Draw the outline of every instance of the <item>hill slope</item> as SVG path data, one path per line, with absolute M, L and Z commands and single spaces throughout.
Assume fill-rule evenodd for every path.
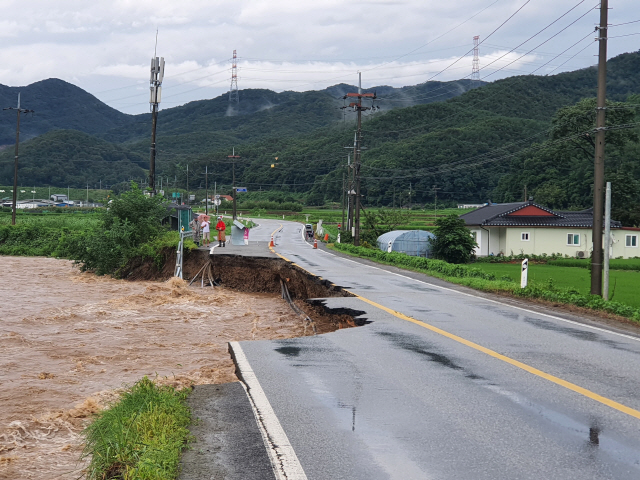
M 78 87 L 59 79 L 47 79 L 22 87 L 10 87 L 0 84 L 0 104 L 3 108 L 8 107 L 16 107 L 18 94 L 21 93 L 21 108 L 35 110 L 35 114 L 23 115 L 21 121 L 21 139 L 26 140 L 56 129 L 72 129 L 91 134 L 98 134 L 104 131 L 130 122 L 130 117 L 108 106 L 92 95 Z M 15 143 L 16 116 L 14 111 L 4 111 L 0 116 L 0 145 L 6 145 Z
M 110 143 L 85 133 L 74 130 L 53 130 L 21 145 L 19 163 L 19 184 L 41 186 L 48 185 L 62 187 L 67 186 L 82 188 L 89 183 L 92 188 L 101 180 L 103 187 L 132 179 L 138 180 L 145 177 L 146 172 L 142 167 L 147 165 L 147 159 L 121 146 Z M 13 183 L 13 170 L 14 160 L 13 149 L 6 149 L 0 153 L 0 184 L 8 185 Z

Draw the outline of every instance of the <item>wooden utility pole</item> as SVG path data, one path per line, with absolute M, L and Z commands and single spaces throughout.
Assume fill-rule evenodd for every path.
M 233 220 L 236 220 L 237 216 L 237 195 L 235 177 L 235 160 L 241 157 L 235 155 L 235 148 L 233 148 L 232 155 L 227 157 L 232 159 L 232 171 L 233 205 Z
M 342 219 L 341 228 L 344 229 L 345 227 L 345 193 L 346 187 L 345 174 L 343 171 L 342 186 Z
M 12 199 L 12 225 L 15 225 L 16 221 L 17 195 L 17 185 L 18 169 L 19 147 L 20 121 L 20 117 L 21 113 L 33 113 L 35 110 L 21 109 L 20 106 L 20 93 L 18 93 L 18 100 L 17 107 L 7 107 L 2 110 L 16 110 L 17 114 L 16 140 L 15 149 L 14 172 L 13 194 Z
M 205 215 L 208 215 L 208 205 L 209 201 L 208 192 L 208 166 L 206 166 L 205 169 Z
M 598 39 L 599 43 L 598 81 L 596 119 L 594 177 L 593 227 L 592 234 L 593 251 L 591 267 L 591 294 L 602 296 L 602 283 L 603 249 L 602 239 L 603 231 L 603 210 L 604 176 L 605 135 L 606 115 L 606 77 L 607 43 L 608 0 L 601 0 L 600 9 L 600 25 L 597 29 L 599 33 Z
M 362 106 L 362 99 L 367 98 L 376 99 L 376 93 L 369 93 L 363 94 L 361 87 L 361 73 L 359 73 L 358 93 L 348 93 L 342 98 L 357 98 L 357 102 L 351 102 L 348 107 L 356 109 L 357 115 L 357 126 L 354 150 L 354 163 L 353 167 L 355 186 L 355 199 L 353 208 L 354 222 L 354 246 L 360 246 L 360 220 L 361 198 L 361 192 L 360 169 L 361 165 L 362 117 L 362 112 L 370 109 L 373 107 L 366 107 Z

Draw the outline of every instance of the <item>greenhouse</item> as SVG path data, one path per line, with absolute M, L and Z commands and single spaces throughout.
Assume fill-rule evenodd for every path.
M 429 232 L 420 230 L 396 230 L 381 235 L 377 240 L 378 247 L 383 251 L 390 252 L 398 252 L 407 254 L 413 256 L 430 257 L 431 246 L 429 242 L 429 238 L 434 238 L 433 234 Z

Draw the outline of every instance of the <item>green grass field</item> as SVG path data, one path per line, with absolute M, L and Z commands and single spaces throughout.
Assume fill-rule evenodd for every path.
M 528 277 L 529 283 L 547 284 L 552 278 L 553 286 L 560 288 L 574 288 L 584 294 L 588 294 L 590 290 L 590 271 L 584 268 L 572 267 L 564 267 L 541 264 L 530 264 Z M 640 271 L 610 270 L 610 300 L 615 300 L 634 307 L 640 307 Z M 516 282 L 520 283 L 520 264 L 475 263 L 473 266 L 494 274 L 499 279 L 503 276 L 509 276 Z
M 96 224 L 99 220 L 99 216 L 95 213 L 83 213 L 79 211 L 76 213 L 62 213 L 36 214 L 26 211 L 18 211 L 16 217 L 16 225 L 22 224 L 39 225 L 44 227 L 61 228 L 67 228 L 71 230 L 84 230 Z M 11 213 L 0 212 L 0 225 L 11 225 Z

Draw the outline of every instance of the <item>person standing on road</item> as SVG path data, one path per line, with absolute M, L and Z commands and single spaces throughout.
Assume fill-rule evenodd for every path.
M 201 224 L 203 237 L 203 246 L 208 247 L 210 243 L 210 223 L 209 221 L 205 219 Z
M 189 224 L 191 228 L 194 233 L 193 236 L 193 240 L 196 245 L 200 246 L 200 238 L 201 230 L 200 223 L 197 218 L 194 218 Z
M 226 247 L 226 238 L 225 234 L 226 226 L 225 222 L 223 220 L 222 216 L 220 216 L 216 225 L 216 230 L 218 231 L 218 235 L 219 247 Z

